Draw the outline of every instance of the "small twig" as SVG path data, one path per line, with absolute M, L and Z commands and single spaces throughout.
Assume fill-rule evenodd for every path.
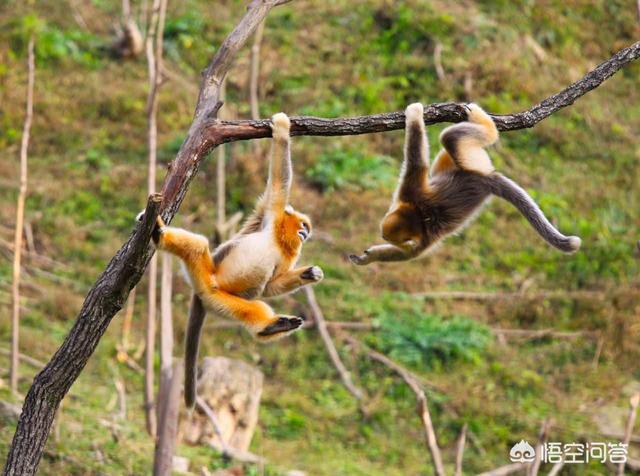
M 487 301 L 510 301 L 515 299 L 533 301 L 547 299 L 579 299 L 600 300 L 605 297 L 605 293 L 600 291 L 590 291 L 584 290 L 582 291 L 544 291 L 532 293 L 514 292 L 480 292 L 458 291 L 449 291 L 417 293 L 412 293 L 413 296 L 427 300 L 464 300 Z
M 632 434 L 636 419 L 637 414 L 637 410 L 640 403 L 640 391 L 631 397 L 629 401 L 629 412 L 625 429 L 624 439 L 623 439 L 622 443 L 628 447 Z M 619 463 L 617 470 L 617 476 L 624 476 L 625 463 Z
M 125 420 L 127 412 L 126 399 L 126 394 L 124 382 L 121 378 L 117 378 L 114 380 L 114 384 L 118 397 L 119 407 L 119 411 L 116 416 L 118 419 Z
M 148 159 L 148 190 L 150 194 L 155 192 L 156 186 L 157 144 L 157 123 L 158 93 L 161 82 L 163 35 L 167 0 L 153 0 L 151 17 L 145 44 L 148 72 L 149 89 L 147 99 L 147 127 Z M 154 409 L 156 403 L 154 399 L 154 369 L 156 326 L 156 309 L 157 265 L 157 254 L 154 254 L 149 264 L 148 281 L 148 307 L 146 331 L 145 370 L 145 385 L 144 389 L 146 426 L 149 434 L 155 438 L 157 431 L 157 418 Z
M 592 331 L 556 331 L 552 329 L 541 329 L 537 330 L 521 329 L 491 328 L 492 333 L 498 336 L 502 336 L 508 338 L 539 339 L 545 337 L 550 337 L 558 339 L 566 339 L 571 340 L 585 337 L 595 339 L 599 337 L 599 333 Z
M 196 396 L 196 404 L 203 410 L 205 414 L 208 418 L 212 425 L 214 432 L 219 439 L 223 454 L 228 454 L 228 446 L 225 441 L 223 437 L 217 417 L 213 411 L 206 402 L 201 396 Z
M 19 359 L 27 364 L 32 366 L 35 368 L 40 369 L 44 367 L 45 363 L 29 356 L 19 352 L 18 357 Z M 0 353 L 4 355 L 11 356 L 11 350 L 3 348 L 0 348 Z
M 216 226 L 220 233 L 226 221 L 226 162 L 225 145 L 221 145 L 218 149 L 216 163 Z M 226 80 L 223 80 L 220 88 L 219 97 L 220 101 L 224 101 L 226 97 Z M 226 233 L 219 237 L 221 242 L 225 241 L 226 237 Z M 219 115 L 222 117 L 222 110 Z
M 557 463 L 553 466 L 551 470 L 548 474 L 548 476 L 557 476 L 560 472 L 564 466 L 564 461 L 560 461 L 562 462 Z
M 466 436 L 468 425 L 465 423 L 462 428 L 457 443 L 455 465 L 455 469 L 454 476 L 462 476 L 463 456 L 465 448 Z
M 258 26 L 254 35 L 254 40 L 251 49 L 250 72 L 250 99 L 251 115 L 252 119 L 256 120 L 260 118 L 259 107 L 259 96 L 258 91 L 260 67 L 260 52 L 266 19 L 258 25 Z
M 31 34 L 28 45 L 28 79 L 26 99 L 26 111 L 20 149 L 20 162 L 19 191 L 16 212 L 16 220 L 14 242 L 14 251 L 12 289 L 12 324 L 10 376 L 10 386 L 13 393 L 17 395 L 19 372 L 19 337 L 20 315 L 20 290 L 22 246 L 24 214 L 27 191 L 28 149 L 33 115 L 33 111 L 35 74 L 34 35 Z
M 538 442 L 535 449 L 535 458 L 533 462 L 528 469 L 528 476 L 537 476 L 539 471 L 542 460 L 542 452 L 544 445 L 548 438 L 548 433 L 552 422 L 548 419 L 543 422 L 539 435 Z
M 355 386 L 348 371 L 344 365 L 339 355 L 328 331 L 326 322 L 323 314 L 318 304 L 312 286 L 307 286 L 304 288 L 306 297 L 310 307 L 317 327 L 326 349 L 333 364 L 337 370 L 344 385 L 349 391 L 359 402 L 363 401 L 364 395 L 361 389 Z
M 507 465 L 484 472 L 477 475 L 478 476 L 506 476 L 520 471 L 527 467 L 527 465 L 523 463 L 514 463 Z
M 440 82 L 447 82 L 447 76 L 444 70 L 442 63 L 442 52 L 443 48 L 441 43 L 438 41 L 435 45 L 433 53 L 434 64 L 437 76 Z
M 202 397 L 198 396 L 196 398 L 196 404 L 202 409 L 209 420 L 220 443 L 217 445 L 213 443 L 209 443 L 211 447 L 222 453 L 223 457 L 227 457 L 236 461 L 255 464 L 264 462 L 264 459 L 252 453 L 231 447 L 226 443 L 223 437 L 217 417 L 213 411 Z
M 598 368 L 599 364 L 600 357 L 604 346 L 605 341 L 603 337 L 600 337 L 598 340 L 595 353 L 592 362 L 592 366 L 595 371 Z
M 415 394 L 418 402 L 418 413 L 423 424 L 427 446 L 431 454 L 434 471 L 437 476 L 444 476 L 445 472 L 441 454 L 437 441 L 430 414 L 426 395 L 419 382 L 412 373 L 382 354 L 366 347 L 363 343 L 350 336 L 344 336 L 345 340 L 354 346 L 365 351 L 369 357 L 383 364 L 392 370 L 400 376 Z

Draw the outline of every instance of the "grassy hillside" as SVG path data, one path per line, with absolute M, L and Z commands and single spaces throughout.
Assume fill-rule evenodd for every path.
M 491 154 L 498 169 L 525 186 L 560 230 L 583 237 L 583 250 L 567 257 L 544 244 L 512 206 L 495 199 L 466 231 L 448 240 L 435 254 L 417 262 L 353 267 L 345 257 L 378 240 L 378 222 L 388 206 L 402 151 L 403 132 L 340 138 L 295 138 L 293 204 L 312 216 L 317 234 L 304 250 L 302 262 L 321 265 L 327 279 L 315 289 L 328 320 L 379 322 L 381 330 L 357 334 L 363 341 L 408 366 L 436 388 L 427 393 L 447 467 L 453 464 L 456 437 L 465 422 L 470 430 L 464 470 L 471 474 L 507 463 L 509 448 L 522 438 L 534 441 L 543 418 L 552 417 L 551 441 L 612 441 L 599 434 L 592 416 L 608 406 L 626 407 L 630 389 L 639 383 L 638 263 L 633 251 L 637 239 L 640 167 L 640 64 L 632 64 L 594 91 L 532 129 L 505 133 Z M 56 261 L 26 259 L 21 343 L 24 353 L 46 362 L 65 337 L 89 287 L 130 231 L 146 196 L 146 61 L 114 59 L 108 52 L 121 3 L 115 0 L 39 1 L 36 7 L 10 0 L 0 6 L 0 171 L 0 239 L 11 242 L 15 217 L 17 161 L 24 109 L 27 31 L 38 28 L 35 118 L 30 149 L 27 212 L 38 253 Z M 278 111 L 332 117 L 399 110 L 411 102 L 476 101 L 493 113 L 517 112 L 554 93 L 640 36 L 640 28 L 632 1 L 549 1 L 544 2 L 379 0 L 315 2 L 300 0 L 273 10 L 267 21 L 262 51 L 261 114 L 265 117 Z M 296 467 L 313 475 L 405 475 L 432 474 L 411 391 L 385 369 L 340 344 L 340 352 L 358 384 L 372 397 L 371 415 L 363 417 L 331 365 L 316 331 L 310 328 L 272 346 L 257 345 L 244 330 L 213 330 L 213 317 L 207 323 L 201 355 L 226 355 L 254 363 L 265 373 L 266 386 L 252 450 L 268 459 L 266 474 L 281 474 Z M 117 317 L 66 400 L 40 469 L 41 474 L 146 474 L 150 469 L 153 445 L 144 432 L 142 376 L 115 359 L 123 322 Z M 200 72 L 242 13 L 246 2 L 170 1 L 164 40 L 170 77 L 160 94 L 158 178 L 175 154 L 190 123 Z M 228 212 L 248 212 L 263 183 L 264 161 L 251 142 L 229 145 Z M 211 236 L 215 216 L 215 164 L 212 158 L 203 164 L 174 222 Z M 480 302 L 423 299 L 417 292 L 446 291 L 602 291 L 594 298 L 515 299 Z M 594 339 L 561 340 L 547 338 L 501 345 L 492 335 L 490 327 L 596 331 L 604 343 L 598 358 Z M 248 48 L 243 50 L 229 76 L 225 117 L 248 118 Z M 9 348 L 11 251 L 0 245 L 0 348 Z M 177 351 L 180 355 L 190 289 L 176 277 L 174 304 Z M 116 378 L 125 381 L 129 416 L 114 433 L 100 422 L 112 420 Z M 203 465 L 213 469 L 227 465 L 207 449 L 180 445 L 176 452 L 191 459 L 194 473 Z M 147 302 L 142 291 L 136 300 L 133 342 L 142 346 Z M 284 313 L 306 313 L 304 296 L 297 294 L 273 302 Z M 16 422 L 1 422 L 0 454 L 5 456 Z M 7 387 L 8 359 L 0 365 L 0 399 L 15 402 Z M 563 474 L 606 474 L 603 465 L 569 466 Z M 437 78 L 433 50 L 440 42 L 446 81 Z M 24 365 L 19 389 L 25 394 L 36 370 Z M 444 124 L 428 127 L 433 154 Z M 260 468 L 248 467 L 247 474 L 260 474 Z

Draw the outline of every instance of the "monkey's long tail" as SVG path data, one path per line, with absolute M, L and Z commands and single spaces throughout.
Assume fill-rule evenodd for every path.
M 185 344 L 185 382 L 184 395 L 186 407 L 193 410 L 196 400 L 197 392 L 196 388 L 197 380 L 197 365 L 199 345 L 201 333 L 206 313 L 201 298 L 194 294 L 191 302 Z
M 540 208 L 524 189 L 523 189 L 515 182 L 501 174 L 495 172 L 488 176 L 492 193 L 512 203 L 524 216 L 543 239 L 556 248 L 566 253 L 572 253 L 577 251 L 581 245 L 581 239 L 576 236 L 566 236 L 560 233 L 548 220 Z

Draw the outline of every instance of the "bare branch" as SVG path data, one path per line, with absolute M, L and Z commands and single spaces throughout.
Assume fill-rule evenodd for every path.
M 304 290 L 317 327 L 331 360 L 334 366 L 337 370 L 344 385 L 349 391 L 359 402 L 363 400 L 364 396 L 362 390 L 355 386 L 352 380 L 349 372 L 344 365 L 335 347 L 327 328 L 327 324 L 324 318 L 322 311 L 319 306 L 316 299 L 315 294 L 311 286 L 306 286 Z
M 629 399 L 629 412 L 625 429 L 624 439 L 623 439 L 622 443 L 628 446 L 632 436 L 632 434 L 636 419 L 638 407 L 640 403 L 640 393 L 636 393 Z M 617 475 L 620 476 L 624 475 L 625 469 L 625 463 L 619 463 L 617 470 Z
M 455 468 L 454 476 L 462 476 L 463 458 L 465 446 L 468 425 L 465 423 L 463 426 L 458 439 L 456 451 Z
M 159 414 L 158 440 L 155 449 L 153 476 L 170 476 L 172 468 L 172 464 L 175 448 L 178 423 L 178 415 L 180 406 L 183 375 L 184 375 L 184 367 L 182 362 L 177 360 L 174 364 L 171 373 L 171 377 L 167 383 L 167 393 L 161 402 Z
M 17 395 L 18 387 L 19 365 L 19 338 L 20 316 L 20 287 L 22 246 L 25 203 L 27 194 L 28 150 L 33 113 L 33 102 L 35 74 L 34 37 L 32 33 L 28 45 L 28 77 L 26 105 L 26 111 L 20 149 L 20 166 L 19 191 L 16 212 L 16 219 L 14 241 L 14 252 L 12 286 L 12 329 L 10 375 L 10 386 L 13 393 Z
M 442 63 L 442 51 L 443 49 L 442 44 L 438 41 L 435 45 L 433 54 L 434 64 L 437 76 L 440 82 L 447 82 L 447 76 L 444 70 Z
M 45 365 L 45 363 L 31 357 L 25 354 L 18 353 L 18 358 L 25 363 L 37 369 L 42 369 Z M 0 348 L 0 354 L 8 356 L 12 355 L 10 349 Z
M 640 41 L 621 50 L 589 72 L 582 78 L 558 93 L 544 100 L 525 111 L 507 115 L 491 115 L 500 131 L 506 131 L 530 128 L 557 111 L 570 105 L 586 93 L 594 89 L 625 66 L 640 57 Z M 394 112 L 365 116 L 330 119 L 304 116 L 292 117 L 291 135 L 330 136 L 357 135 L 403 129 L 405 124 L 404 112 Z M 207 137 L 215 144 L 240 140 L 269 137 L 271 133 L 268 120 L 256 120 L 211 122 L 207 127 Z M 459 122 L 467 119 L 463 105 L 453 103 L 425 104 L 424 118 L 426 124 L 445 122 Z
M 369 357 L 383 364 L 400 376 L 415 394 L 418 402 L 418 413 L 424 427 L 427 446 L 431 454 L 434 471 L 437 476 L 444 476 L 445 474 L 442 458 L 428 407 L 427 397 L 418 380 L 412 373 L 386 356 L 367 347 L 359 341 L 350 336 L 344 336 L 345 340 L 354 346 L 366 352 Z

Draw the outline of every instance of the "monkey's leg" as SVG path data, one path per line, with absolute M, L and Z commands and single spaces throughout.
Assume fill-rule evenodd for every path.
M 211 307 L 222 314 L 240 320 L 260 341 L 267 341 L 287 335 L 299 328 L 303 322 L 302 318 L 295 316 L 284 316 L 276 315 L 269 305 L 263 302 L 247 300 L 220 289 L 215 288 L 199 296 Z
M 454 161 L 446 150 L 441 150 L 436 157 L 431 167 L 430 172 L 432 177 L 442 173 L 453 171 L 458 168 Z
M 208 239 L 204 236 L 179 228 L 165 226 L 159 229 L 156 245 L 159 249 L 173 254 L 185 261 L 188 266 L 195 258 L 199 258 L 205 255 L 210 255 Z
M 278 275 L 267 283 L 262 295 L 265 297 L 270 297 L 289 293 L 303 286 L 310 284 L 314 284 L 322 280 L 324 276 L 322 269 L 316 265 L 309 267 L 303 267 L 288 271 Z
M 447 127 L 440 135 L 440 141 L 453 160 L 461 169 L 485 175 L 492 173 L 495 169 L 484 147 L 491 145 L 498 139 L 498 131 L 490 116 L 474 103 L 467 106 L 468 112 L 468 121 Z
M 400 175 L 399 185 L 394 195 L 394 202 L 398 200 L 409 201 L 414 197 L 416 191 L 424 190 L 428 185 L 429 161 L 429 149 L 423 115 L 424 110 L 422 104 L 415 103 L 408 106 L 405 111 L 406 121 L 404 152 L 404 157 Z
M 348 257 L 355 265 L 365 265 L 377 261 L 385 262 L 398 261 L 405 261 L 416 257 L 425 249 L 417 243 L 412 242 L 407 244 L 407 248 L 405 249 L 390 244 L 374 245 L 369 248 L 360 256 L 353 254 Z

